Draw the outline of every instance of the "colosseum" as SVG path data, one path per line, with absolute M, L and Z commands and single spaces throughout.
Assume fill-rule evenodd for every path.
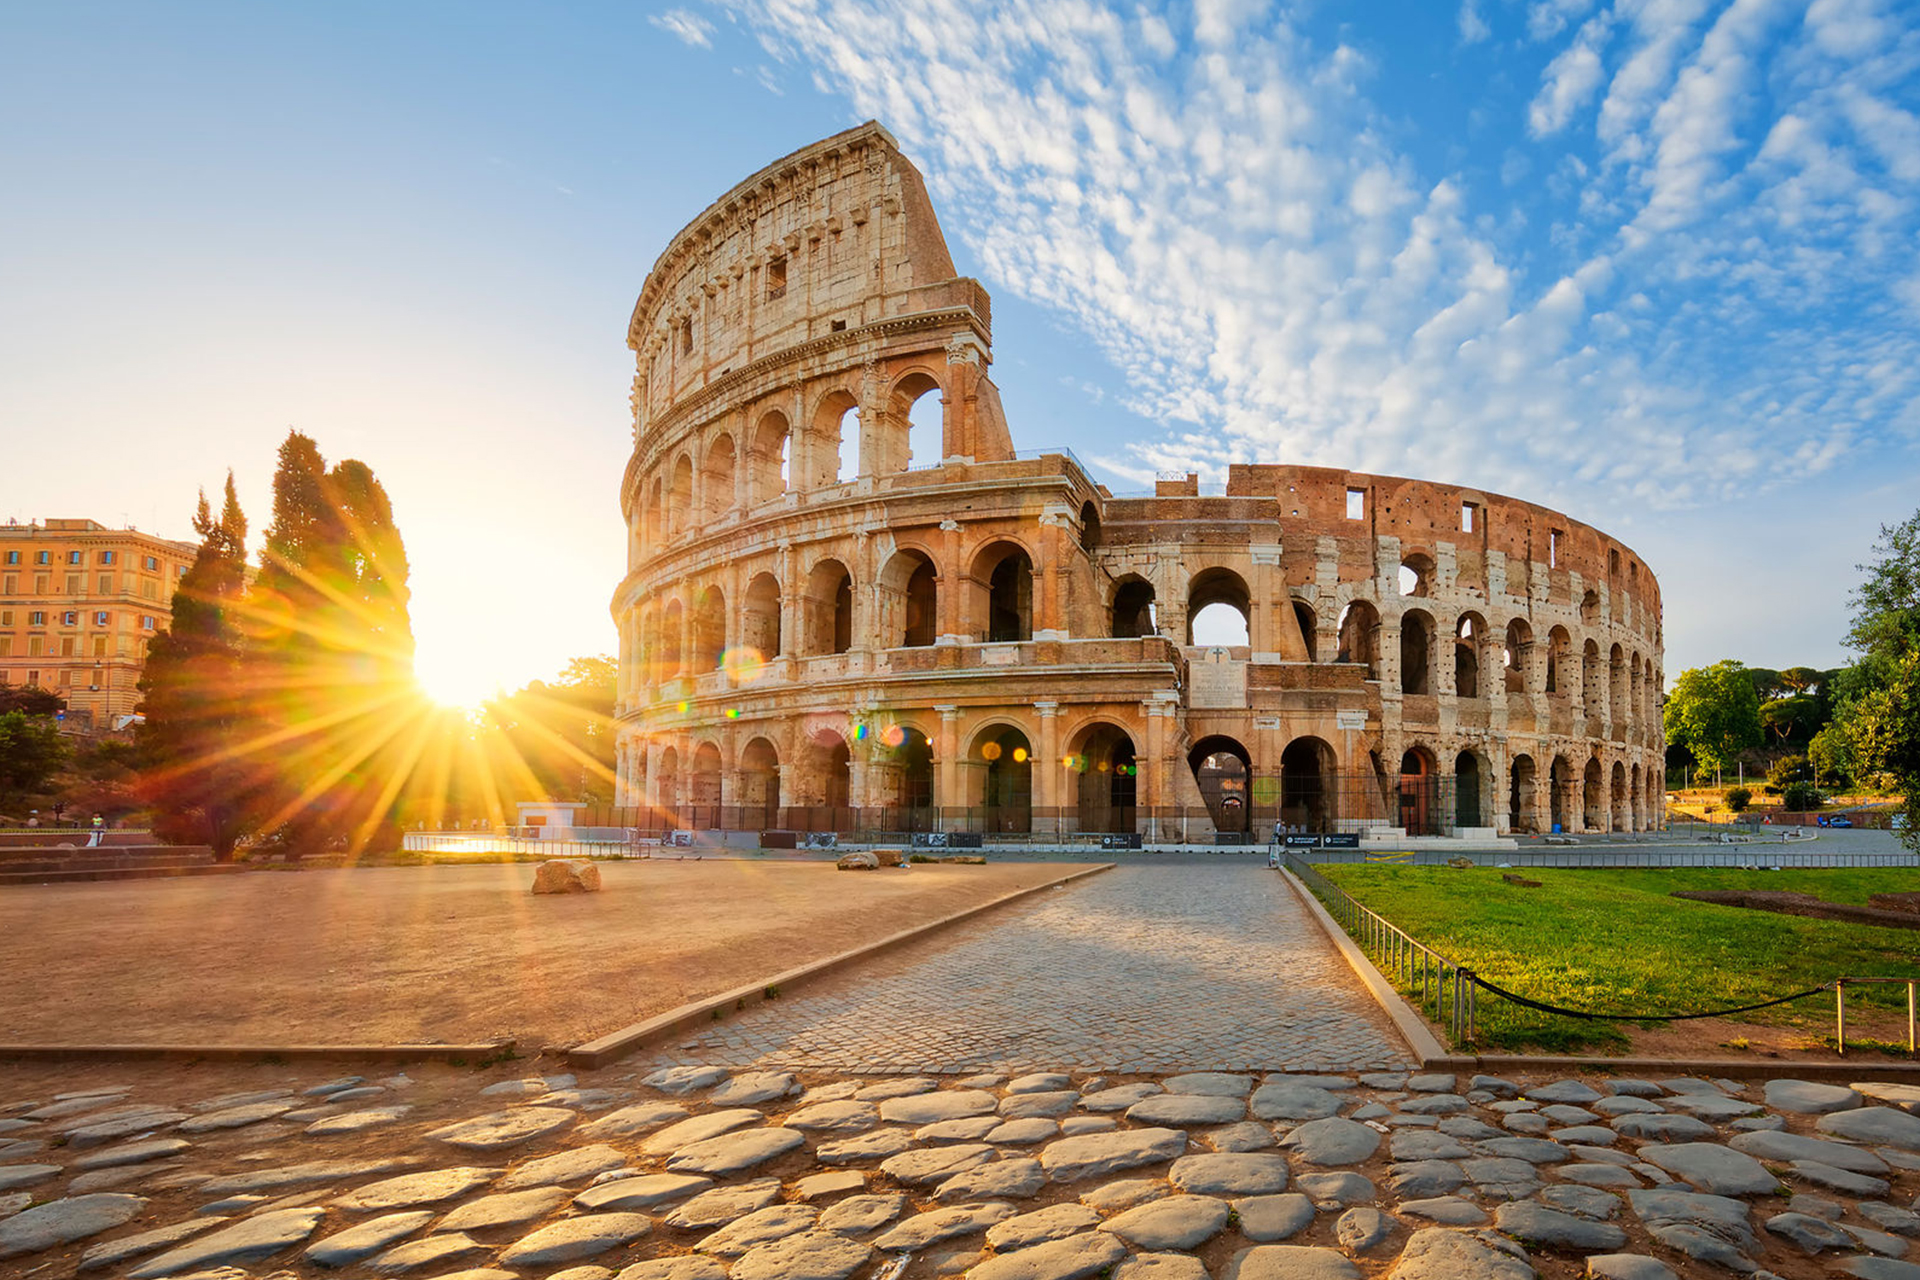
M 621 485 L 629 568 L 611 603 L 621 639 L 616 800 L 642 825 L 750 831 L 935 832 L 1229 844 L 1284 829 L 1391 841 L 1414 837 L 1494 838 L 1514 832 L 1644 830 L 1662 814 L 1661 613 L 1657 581 L 1632 551 L 1600 531 L 1523 500 L 1422 480 L 1282 464 L 1230 466 L 1222 493 L 1203 493 L 1195 475 L 1161 479 L 1150 496 L 1110 493 L 1067 450 L 1017 451 L 993 380 L 990 298 L 979 282 L 958 276 L 921 175 L 885 130 L 872 122 L 801 149 L 739 183 L 673 238 L 649 274 L 632 316 L 634 449 Z

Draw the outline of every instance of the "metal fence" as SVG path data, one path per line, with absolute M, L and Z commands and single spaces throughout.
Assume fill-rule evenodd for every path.
M 1364 906 L 1290 851 L 1281 851 L 1287 867 L 1310 888 L 1351 937 L 1373 959 L 1378 967 L 1425 1012 L 1430 1007 L 1433 1020 L 1446 1028 L 1455 1045 L 1472 1039 L 1477 1009 L 1476 991 L 1471 970 L 1420 942 L 1375 911 Z
M 1287 852 L 1303 863 L 1340 864 L 1391 862 L 1402 865 L 1441 866 L 1461 857 L 1481 866 L 1501 866 L 1519 869 L 1741 868 L 1746 867 L 1773 869 L 1887 868 L 1920 866 L 1920 855 L 1904 852 L 1860 852 L 1775 840 L 1760 844 L 1705 844 L 1698 848 L 1640 847 L 1599 843 L 1574 847 L 1523 848 L 1508 850 L 1448 850 L 1388 851 L 1357 849 L 1295 849 Z

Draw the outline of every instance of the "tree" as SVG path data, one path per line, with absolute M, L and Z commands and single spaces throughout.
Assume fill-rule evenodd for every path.
M 0 713 L 0 800 L 12 800 L 40 792 L 67 758 L 67 748 L 51 715 L 31 715 L 21 709 Z
M 387 494 L 368 466 L 352 459 L 329 468 L 312 439 L 292 431 L 281 447 L 274 482 L 274 515 L 248 604 L 246 684 L 266 723 L 254 750 L 270 756 L 272 779 L 258 818 L 290 856 L 301 857 L 334 845 L 353 851 L 398 841 L 393 817 L 426 724 L 426 707 L 413 679 L 414 644 L 408 614 L 408 564 Z
M 567 797 L 589 803 L 608 803 L 612 800 L 614 759 L 613 713 L 619 666 L 610 654 L 574 658 L 552 682 L 536 680 L 510 696 L 491 702 L 486 709 L 512 761 L 524 767 L 529 782 L 551 798 Z
M 1907 822 L 1900 839 L 1910 848 L 1920 852 L 1920 513 L 1897 526 L 1882 526 L 1872 562 L 1858 566 L 1867 576 L 1853 596 L 1854 616 L 1847 643 L 1863 655 L 1840 681 L 1840 703 L 1834 719 L 1844 735 L 1856 773 L 1885 772 L 1903 795 Z
M 215 521 L 202 490 L 193 524 L 201 544 L 173 599 L 171 626 L 152 639 L 142 681 L 144 722 L 137 736 L 143 771 L 138 790 L 155 813 L 155 833 L 168 842 L 208 845 L 220 861 L 230 860 L 238 843 L 255 828 L 252 802 L 261 783 L 262 763 L 247 747 L 246 738 L 257 726 L 242 679 L 242 629 L 239 615 L 246 584 L 246 521 L 229 471 L 221 516 Z
M 58 695 L 35 685 L 16 685 L 0 683 L 0 714 L 17 711 L 33 717 L 54 717 L 59 712 L 65 709 L 66 701 Z
M 1739 661 L 1724 660 L 1709 667 L 1685 670 L 1675 683 L 1664 709 L 1664 729 L 1669 742 L 1684 744 L 1705 769 L 1726 767 L 1740 751 L 1761 744 L 1759 701 L 1746 669 Z

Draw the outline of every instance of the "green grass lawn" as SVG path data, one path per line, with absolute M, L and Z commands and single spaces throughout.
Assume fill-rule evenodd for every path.
M 1896 869 L 1764 872 L 1729 870 L 1525 870 L 1519 873 L 1543 883 L 1532 889 L 1504 883 L 1501 871 L 1353 864 L 1317 868 L 1338 886 L 1424 943 L 1516 994 L 1563 1007 L 1593 1011 L 1695 1012 L 1756 1003 L 1839 977 L 1920 977 L 1920 932 L 1789 916 L 1671 898 L 1672 890 L 1773 889 L 1811 893 L 1830 902 L 1864 904 L 1871 893 L 1920 890 L 1920 871 Z M 1524 1010 L 1481 991 L 1476 1042 L 1482 1049 L 1625 1050 L 1629 1039 L 1614 1025 Z M 1831 1027 L 1832 996 L 1822 994 L 1786 1007 L 1741 1016 L 1745 1021 Z M 1906 989 L 1902 986 L 1849 988 L 1848 1006 L 1905 1010 Z

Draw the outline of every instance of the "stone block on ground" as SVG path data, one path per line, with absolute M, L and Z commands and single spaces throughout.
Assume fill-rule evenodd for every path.
M 571 860 L 551 860 L 537 865 L 531 891 L 538 895 L 598 892 L 602 888 L 599 868 L 591 862 Z
M 1229 1261 L 1222 1274 L 1222 1280 L 1358 1280 L 1360 1273 L 1351 1261 L 1333 1249 L 1308 1246 L 1266 1244 L 1258 1245 L 1235 1254 Z
M 854 851 L 840 855 L 836 864 L 838 870 L 867 870 L 878 869 L 881 865 L 879 858 L 873 853 L 861 851 Z
M 127 1194 L 106 1193 L 57 1199 L 0 1219 L 0 1260 L 33 1253 L 87 1238 L 127 1223 L 140 1213 L 147 1202 L 144 1198 Z
M 980 1262 L 968 1271 L 969 1280 L 1082 1280 L 1109 1272 L 1127 1256 L 1126 1247 L 1110 1233 L 1091 1231 L 1038 1244 Z

